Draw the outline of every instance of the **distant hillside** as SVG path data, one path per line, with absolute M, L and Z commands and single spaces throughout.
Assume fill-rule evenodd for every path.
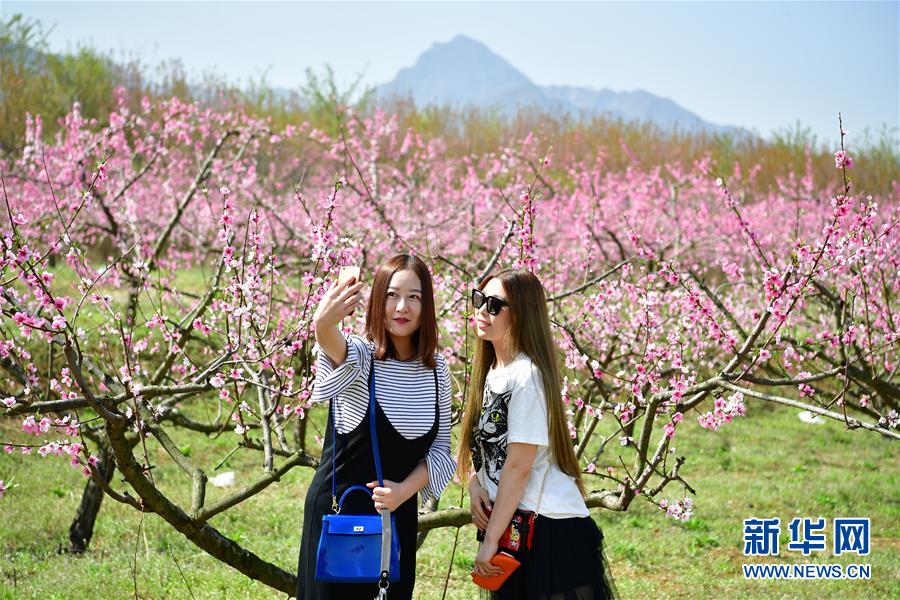
M 522 107 L 535 107 L 553 113 L 565 113 L 577 118 L 602 114 L 628 121 L 646 121 L 656 124 L 665 130 L 677 129 L 690 132 L 738 132 L 738 128 L 710 123 L 669 99 L 640 90 L 625 92 L 566 86 L 537 86 L 524 74 L 481 42 L 459 34 L 447 43 L 436 43 L 419 57 L 413 66 L 401 69 L 393 80 L 376 88 L 377 98 L 411 97 L 417 106 L 438 105 L 458 108 L 469 106 L 498 109 L 510 115 Z

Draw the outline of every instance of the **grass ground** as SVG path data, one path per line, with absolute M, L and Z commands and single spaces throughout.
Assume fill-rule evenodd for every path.
M 676 438 L 678 454 L 689 456 L 682 473 L 697 490 L 694 519 L 685 523 L 674 522 L 648 503 L 636 501 L 626 514 L 594 509 L 593 514 L 605 533 L 613 574 L 622 598 L 900 598 L 900 489 L 897 445 L 872 434 L 844 431 L 839 422 L 808 426 L 787 409 L 751 404 L 747 418 L 738 419 L 718 432 L 708 432 L 686 422 Z M 155 515 L 141 516 L 132 509 L 104 499 L 89 553 L 79 557 L 61 553 L 85 480 L 61 458 L 0 454 L 0 477 L 19 484 L 0 501 L 0 598 L 257 598 L 283 597 L 207 556 Z M 305 489 L 313 472 L 299 467 L 269 489 L 212 520 L 213 525 L 260 556 L 289 570 L 295 569 Z M 468 577 L 475 551 L 474 528 L 467 526 L 459 530 L 458 546 L 453 553 L 456 530 L 433 531 L 418 554 L 417 598 L 440 598 L 450 569 L 446 598 L 460 599 L 477 597 Z M 867 557 L 833 557 L 829 551 L 804 558 L 801 553 L 784 551 L 788 540 L 786 524 L 795 516 L 828 518 L 860 516 L 871 518 L 871 554 Z M 871 564 L 872 576 L 869 581 L 752 581 L 743 579 L 741 564 L 747 562 Z M 742 520 L 751 517 L 781 517 L 781 557 L 762 559 L 742 557 Z M 212 466 L 232 450 L 233 435 L 214 440 L 183 436 L 178 441 L 198 462 Z M 160 454 L 155 472 L 158 484 L 174 499 L 187 503 L 190 485 L 180 472 Z M 221 470 L 235 470 L 239 484 L 260 473 L 261 456 L 244 449 L 232 456 Z M 15 420 L 0 422 L 0 440 L 21 439 Z M 461 504 L 459 486 L 452 486 L 443 494 L 442 507 Z M 208 502 L 226 492 L 211 487 Z

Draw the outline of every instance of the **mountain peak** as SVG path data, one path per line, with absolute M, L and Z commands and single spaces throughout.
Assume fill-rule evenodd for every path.
M 418 107 L 429 105 L 463 107 L 500 108 L 504 114 L 513 114 L 522 107 L 534 107 L 555 114 L 568 114 L 578 118 L 601 114 L 622 120 L 652 122 L 665 129 L 727 131 L 733 128 L 711 124 L 670 100 L 642 90 L 629 92 L 566 86 L 537 86 L 524 74 L 482 42 L 463 34 L 458 34 L 447 42 L 436 42 L 417 59 L 414 65 L 400 70 L 394 80 L 377 88 L 376 95 L 384 100 L 393 96 L 411 97 Z
M 459 33 L 446 42 L 436 42 L 436 44 L 455 45 L 473 45 L 485 48 L 489 48 L 484 43 L 463 33 Z
M 494 54 L 487 45 L 480 41 L 463 34 L 458 34 L 446 42 L 435 42 L 430 49 L 438 48 L 451 50 L 470 49 L 484 52 Z
M 470 76 L 480 77 L 487 73 L 493 76 L 500 76 L 500 80 L 495 82 L 502 87 L 510 85 L 519 86 L 531 83 L 527 77 L 506 60 L 495 53 L 485 44 L 463 34 L 458 34 L 447 42 L 436 42 L 425 52 L 418 59 L 414 68 L 436 68 L 448 71 L 468 72 Z
M 499 96 L 515 91 L 536 88 L 527 77 L 483 43 L 460 33 L 447 42 L 437 42 L 419 56 L 415 64 L 400 71 L 393 81 L 380 87 L 379 95 L 383 97 L 394 95 L 411 95 L 418 106 L 430 104 L 461 106 L 467 104 L 481 105 L 490 104 Z

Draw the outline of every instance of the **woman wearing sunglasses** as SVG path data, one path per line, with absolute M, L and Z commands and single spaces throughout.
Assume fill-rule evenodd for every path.
M 599 600 L 616 595 L 601 551 L 602 534 L 592 519 L 584 502 L 581 475 L 570 437 L 561 396 L 556 347 L 552 339 L 543 286 L 531 272 L 515 270 L 499 272 L 471 294 L 476 313 L 476 342 L 469 393 L 462 425 L 458 462 L 461 475 L 468 478 L 472 519 L 484 541 L 475 559 L 474 573 L 484 578 L 499 575 L 502 571 L 491 562 L 514 515 L 537 514 L 532 526 L 531 549 L 517 556 L 522 562 L 491 597 L 496 598 L 547 600 Z M 526 541 L 512 535 L 517 546 L 526 547 Z
M 321 462 L 307 493 L 298 569 L 297 599 L 307 600 L 373 598 L 377 592 L 377 584 L 319 583 L 315 578 L 317 549 L 324 515 L 334 512 L 333 504 L 349 486 L 367 483 L 373 494 L 369 497 L 361 492 L 349 493 L 341 510 L 347 514 L 375 513 L 376 509 L 388 508 L 394 515 L 400 543 L 400 581 L 389 584 L 390 599 L 412 599 L 415 577 L 417 518 L 416 495 L 421 492 L 422 502 L 440 495 L 457 468 L 450 454 L 450 376 L 444 357 L 436 352 L 438 334 L 431 276 L 422 259 L 402 253 L 391 258 L 377 268 L 366 314 L 366 337 L 342 335 L 338 324 L 361 304 L 362 283 L 351 280 L 334 286 L 321 299 L 314 316 L 318 353 L 313 401 L 331 400 Z M 369 423 L 369 377 L 373 369 L 376 393 L 375 412 L 377 434 L 384 477 L 384 487 L 377 485 Z M 333 464 L 336 495 L 332 493 Z

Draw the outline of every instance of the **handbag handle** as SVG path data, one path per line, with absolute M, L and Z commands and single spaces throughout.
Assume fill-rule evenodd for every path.
M 379 444 L 376 427 L 375 406 L 376 391 L 375 389 L 374 370 L 375 368 L 373 356 L 368 384 L 369 390 L 369 415 L 370 435 L 372 443 L 377 480 L 380 487 L 384 486 Z
M 354 485 L 349 487 L 343 492 L 339 501 L 338 502 L 338 506 L 336 514 L 339 514 L 341 510 L 346 497 L 353 491 L 361 491 L 366 493 L 371 496 L 371 490 L 364 486 L 360 485 Z
M 390 557 L 392 538 L 392 524 L 390 512 L 387 508 L 383 508 L 378 511 L 382 520 L 382 538 L 381 542 L 380 575 L 378 586 L 378 593 L 376 598 L 380 600 L 386 600 L 389 585 L 390 565 Z M 368 384 L 369 390 L 369 415 L 370 435 L 372 443 L 377 478 L 379 487 L 384 486 L 378 439 L 376 427 L 376 407 L 375 403 L 376 393 L 374 375 L 375 366 L 373 357 L 371 364 Z
M 380 487 L 383 487 L 383 476 L 380 457 L 380 452 L 375 421 L 375 389 L 374 372 L 375 368 L 374 355 L 370 361 L 370 371 L 368 379 L 369 399 L 369 415 L 370 435 L 372 442 L 377 479 Z M 337 498 L 336 472 L 337 434 L 337 427 L 336 416 L 332 410 L 333 455 L 332 460 L 332 511 L 339 512 L 341 504 L 346 493 L 342 494 L 340 503 Z

